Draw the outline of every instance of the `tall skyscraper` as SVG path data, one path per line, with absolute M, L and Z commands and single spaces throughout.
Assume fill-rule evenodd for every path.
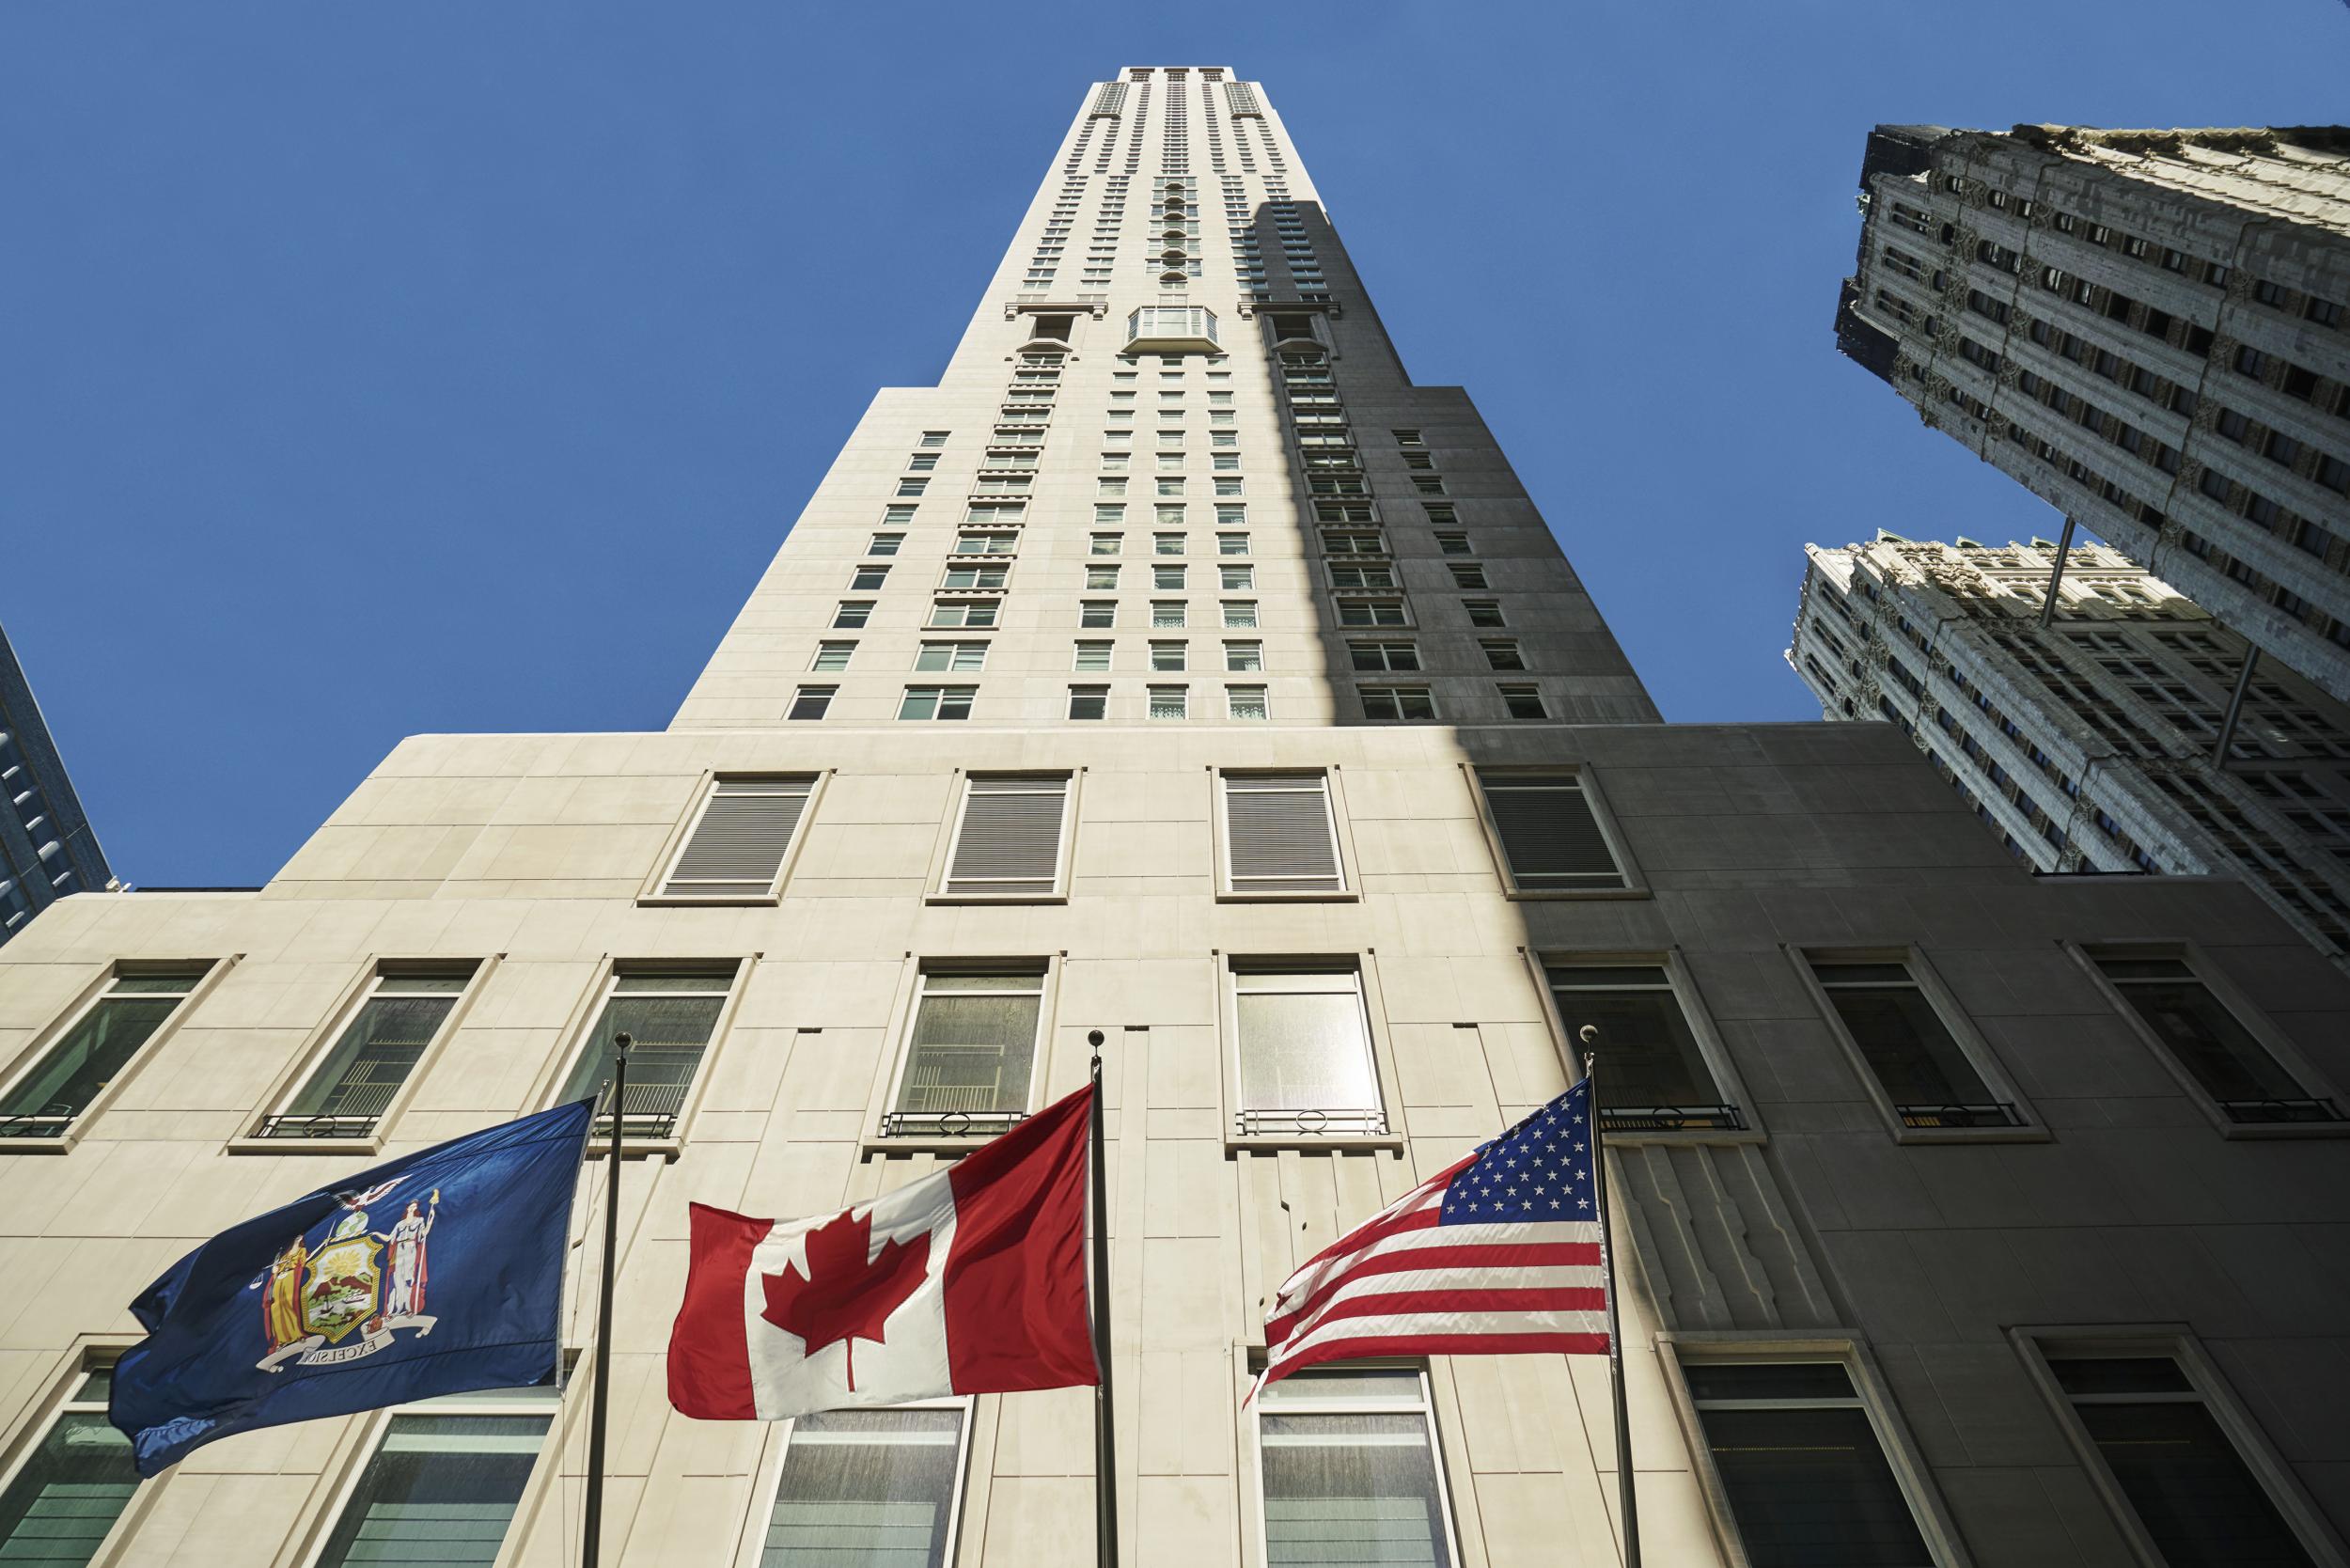
M 582 1210 L 621 1183 L 608 1540 L 612 1563 L 1053 1565 L 1089 1561 L 1095 1489 L 1088 1390 L 995 1396 L 761 1427 L 691 1423 L 664 1406 L 661 1356 L 684 1278 L 687 1200 L 774 1216 L 826 1215 L 921 1177 L 1086 1079 L 1090 1030 L 1106 1036 L 1109 1290 L 1124 1561 L 1138 1567 L 1619 1561 L 1608 1377 L 1598 1359 L 1504 1355 L 1316 1369 L 1244 1405 L 1273 1293 L 1300 1261 L 1564 1090 L 1594 1029 L 1624 1288 L 1634 1467 L 1651 1564 L 2208 1560 L 2210 1539 L 2325 1561 L 2350 1513 L 2335 1368 L 2350 1197 L 2350 984 L 2241 885 L 2201 878 L 2031 878 L 1888 725 L 1665 726 L 1463 395 L 1407 379 L 1261 87 L 1198 67 L 1134 69 L 1092 88 L 939 386 L 882 392 L 666 732 L 417 737 L 402 743 L 261 891 L 76 901 L 0 955 L 0 1540 L 133 1562 L 567 1562 L 574 1557 L 601 1226 L 578 1220 L 565 1338 L 583 1358 L 571 1383 L 223 1440 L 137 1489 L 98 1424 L 128 1298 L 198 1235 L 371 1160 L 593 1090 L 622 1030 L 635 1039 L 619 1171 L 592 1163 Z
M 2350 698 L 2350 131 L 2340 128 L 2133 131 L 2021 125 L 2009 133 L 1881 125 L 1869 137 L 1861 176 L 1863 219 L 1859 255 L 1836 313 L 1840 347 L 1915 405 L 1919 415 L 2204 607 L 2257 648 L 2341 698 Z
M 0 793 L 8 808 L 0 811 L 0 944 L 18 933 L 33 917 L 55 900 L 73 893 L 109 888 L 115 883 L 95 834 L 87 821 L 24 671 L 4 633 L 0 630 Z
M 1834 719 L 1888 720 L 1902 729 L 2016 856 L 2044 871 L 2240 875 L 2337 964 L 2350 961 L 2350 710 L 2273 661 L 2259 666 L 2239 695 L 2247 645 L 2176 589 L 2102 544 L 2072 548 L 2049 625 L 2039 622 L 2056 564 L 2050 541 L 1996 546 L 1914 541 L 1888 535 L 1842 548 L 1811 547 L 1788 661 Z

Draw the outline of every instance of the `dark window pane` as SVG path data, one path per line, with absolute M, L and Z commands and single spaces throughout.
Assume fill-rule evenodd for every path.
M 2075 1407 L 2169 1568 L 2300 1568 L 2312 1562 L 2206 1407 L 2199 1402 L 2154 1403 L 2078 1403 Z
M 1927 998 L 1913 984 L 1895 985 L 1830 985 L 1828 996 L 1871 1070 L 1896 1106 L 1979 1105 L 1990 1100 L 1990 1093 Z M 1836 968 L 1822 966 L 1823 980 L 1840 978 Z
M 2226 1106 L 2253 1108 L 2265 1102 L 2300 1102 L 2307 1092 L 2201 981 L 2122 980 L 2119 990 L 2144 1021 L 2210 1096 Z
M 1924 1568 L 1932 1560 L 1864 1412 L 1857 1408 L 1794 1408 L 1746 1410 L 1700 1407 L 1701 1422 L 1750 1563 L 1756 1568 Z
M 495 1560 L 550 1422 L 541 1415 L 400 1415 L 393 1419 L 381 1446 L 370 1459 L 320 1560 L 320 1568 L 352 1568 L 364 1564 L 401 1564 L 405 1568 L 445 1565 L 485 1568 Z
M 0 1104 L 0 1116 L 36 1119 L 0 1126 L 0 1136 L 50 1136 L 60 1132 L 106 1088 L 182 999 L 179 994 L 104 997 L 66 1034 Z
M 59 1418 L 0 1499 L 0 1562 L 54 1565 L 58 1568 L 87 1563 L 139 1484 L 127 1438 L 114 1429 L 101 1412 L 70 1412 Z
M 1625 990 L 1584 989 L 1602 978 L 1624 971 L 1567 969 L 1552 970 L 1559 1012 L 1571 1036 L 1589 1024 L 1598 1028 L 1599 1095 L 1604 1108 L 1612 1112 L 1662 1107 L 1703 1107 L 1715 1105 L 1720 1097 L 1676 997 L 1669 990 Z
M 2051 1358 L 2049 1364 L 2060 1388 L 2068 1394 L 2108 1394 L 2190 1393 L 2194 1388 L 2175 1360 L 2168 1356 L 2147 1357 L 2096 1357 Z
M 315 1074 L 287 1107 L 288 1115 L 380 1118 L 455 1002 L 453 996 L 407 997 L 370 997 Z

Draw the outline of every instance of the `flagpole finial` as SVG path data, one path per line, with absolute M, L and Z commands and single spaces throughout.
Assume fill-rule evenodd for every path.
M 1097 1063 L 1100 1061 L 1103 1048 L 1105 1043 L 1105 1036 L 1103 1030 L 1097 1028 L 1088 1031 L 1087 1042 L 1091 1049 L 1093 1060 Z
M 634 1045 L 633 1036 L 625 1031 L 619 1031 L 613 1038 L 613 1045 L 617 1054 L 624 1058 Z

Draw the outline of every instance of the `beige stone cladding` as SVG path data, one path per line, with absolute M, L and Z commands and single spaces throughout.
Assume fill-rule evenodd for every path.
M 769 1429 L 693 1423 L 667 1412 L 660 1359 L 682 1283 L 688 1199 L 758 1214 L 815 1214 L 921 1176 L 961 1140 L 882 1132 L 912 992 L 927 962 L 1034 959 L 1048 978 L 1037 1095 L 1081 1083 L 1088 1028 L 1107 1033 L 1112 1278 L 1128 1561 L 1261 1562 L 1251 1426 L 1239 1406 L 1268 1291 L 1309 1251 L 1564 1086 L 1563 1021 L 1540 980 L 1543 961 L 1652 962 L 1672 974 L 1734 1126 L 1611 1136 L 1628 1269 L 1633 1416 L 1650 1561 L 1733 1562 L 1679 1367 L 1726 1356 L 1798 1352 L 1849 1365 L 1939 1563 L 2125 1559 L 2121 1535 L 2011 1329 L 2121 1325 L 2191 1341 L 2255 1417 L 2285 1481 L 2340 1517 L 2338 1277 L 2349 1149 L 2326 1126 L 2232 1137 L 2127 1019 L 2079 953 L 2105 943 L 2182 951 L 2260 1015 L 2313 1084 L 2344 1077 L 2345 984 L 2241 886 L 2198 879 L 2036 880 L 2013 864 L 1890 726 L 1741 727 L 973 729 L 423 737 L 403 743 L 258 895 L 77 896 L 0 953 L 0 1051 L 18 1054 L 118 964 L 202 958 L 227 965 L 175 1028 L 134 1060 L 65 1154 L 0 1147 L 0 1254 L 14 1283 L 0 1330 L 8 1440 L 36 1427 L 74 1357 L 133 1334 L 122 1304 L 172 1257 L 214 1230 L 362 1163 L 355 1151 L 267 1148 L 245 1137 L 359 979 L 388 957 L 494 962 L 381 1138 L 395 1152 L 547 1103 L 616 963 L 734 960 L 745 973 L 675 1133 L 624 1162 L 612 1500 L 616 1563 L 730 1562 L 756 1548 L 780 1449 Z M 1613 1561 L 1606 1372 L 1600 1361 L 1525 1357 L 1434 1361 L 1434 1418 L 1462 1562 Z M 203 1450 L 143 1492 L 116 1536 L 116 1562 L 304 1562 L 378 1428 L 358 1417 L 240 1436 Z M 1362 977 L 1386 1128 L 1355 1134 L 1243 1133 L 1225 1009 L 1232 960 L 1305 956 L 1351 962 Z M 2023 1119 L 1998 1128 L 1919 1133 L 1873 1098 L 1797 958 L 1821 951 L 1902 952 L 1929 966 Z M 957 1562 L 1081 1561 L 1091 1497 L 1087 1394 L 980 1398 L 976 1402 Z M 1068 872 L 1057 891 L 1010 904 L 947 901 L 938 893 L 959 770 L 1076 776 Z M 678 908 L 650 890 L 712 774 L 820 778 L 776 899 Z M 1219 892 L 1218 770 L 1321 770 L 1333 782 L 1345 890 L 1271 902 Z M 1629 886 L 1565 897 L 1509 897 L 1476 782 L 1527 769 L 1580 769 Z M 574 1381 L 501 1561 L 556 1563 L 575 1552 L 586 1388 Z M 586 1177 L 572 1274 L 594 1271 L 601 1160 Z M 584 1347 L 594 1319 L 575 1287 L 567 1336 Z
M 1864 158 L 1861 251 L 1839 306 L 1839 343 L 1943 431 L 2179 588 L 2252 643 L 2342 699 L 2350 694 L 2350 132 L 2338 127 L 2146 132 L 2020 125 L 2010 133 L 1880 125 Z

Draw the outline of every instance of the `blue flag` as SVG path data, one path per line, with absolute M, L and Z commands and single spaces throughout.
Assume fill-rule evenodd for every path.
M 119 1360 L 113 1381 L 109 1420 L 133 1439 L 138 1473 L 152 1476 L 203 1444 L 246 1430 L 394 1405 L 435 1395 L 548 1382 L 557 1368 L 561 1279 L 571 1208 L 594 1103 L 586 1099 L 475 1133 L 377 1167 L 230 1229 L 189 1252 L 130 1306 L 148 1336 Z

